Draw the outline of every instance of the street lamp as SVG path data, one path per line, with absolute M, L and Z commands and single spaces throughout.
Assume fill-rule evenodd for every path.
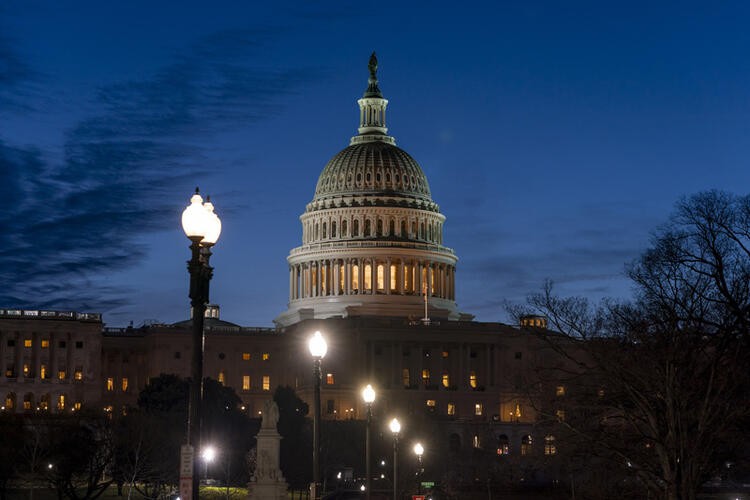
M 418 460 L 418 468 L 417 475 L 418 487 L 417 494 L 420 495 L 421 493 L 421 475 L 423 471 L 423 467 L 422 456 L 424 452 L 424 449 L 421 443 L 417 442 L 412 449 L 417 456 Z
M 201 452 L 201 457 L 203 458 L 205 467 L 204 474 L 204 478 L 208 481 L 208 464 L 214 460 L 216 456 L 216 450 L 213 446 L 208 446 Z
M 393 436 L 393 500 L 398 500 L 397 471 L 397 460 L 398 440 L 399 434 L 401 430 L 401 424 L 397 418 L 393 418 L 390 423 L 389 426 Z
M 199 458 L 194 452 L 200 445 L 200 424 L 203 389 L 203 330 L 205 310 L 209 299 L 209 286 L 213 271 L 209 264 L 211 253 L 210 249 L 217 241 L 221 232 L 221 221 L 214 212 L 214 207 L 208 198 L 204 204 L 197 187 L 188 206 L 182 213 L 182 226 L 186 235 L 191 241 L 191 258 L 187 263 L 190 276 L 190 287 L 189 294 L 192 310 L 192 346 L 191 375 L 187 438 L 190 453 L 193 457 L 192 489 L 191 496 L 193 500 L 198 500 L 199 480 L 198 476 Z
M 320 427 L 321 413 L 320 400 L 321 378 L 321 361 L 327 351 L 327 345 L 325 340 L 319 331 L 316 331 L 310 339 L 308 345 L 311 354 L 314 360 L 314 402 L 313 429 L 313 482 L 311 485 L 311 496 L 312 500 L 319 500 L 320 496 L 320 467 L 319 463 L 320 447 Z
M 371 496 L 371 469 L 370 432 L 372 416 L 372 403 L 374 402 L 376 394 L 372 386 L 369 383 L 362 391 L 362 396 L 367 408 L 366 442 L 366 499 L 370 500 Z

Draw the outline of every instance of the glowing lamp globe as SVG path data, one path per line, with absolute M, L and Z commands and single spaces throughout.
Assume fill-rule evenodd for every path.
M 327 349 L 327 345 L 325 340 L 319 331 L 316 331 L 310 339 L 308 344 L 311 355 L 315 358 L 322 359 L 326 355 Z
M 372 404 L 374 401 L 376 396 L 375 391 L 372 386 L 369 384 L 363 389 L 362 394 L 363 400 L 368 404 Z
M 397 418 L 393 418 L 389 424 L 390 429 L 393 434 L 397 434 L 399 433 L 401 429 L 401 425 L 398 419 Z
M 424 452 L 424 449 L 421 443 L 416 443 L 414 446 L 413 450 L 416 455 L 421 457 Z
M 206 212 L 206 222 L 204 238 L 200 241 L 204 245 L 212 245 L 216 243 L 221 233 L 222 228 L 220 219 L 214 211 L 214 206 L 208 197 L 206 201 L 203 205 L 203 207 Z
M 203 200 L 196 187 L 196 191 L 191 198 L 188 207 L 182 212 L 182 226 L 185 233 L 188 238 L 193 239 L 200 237 L 205 237 L 207 230 L 208 214 L 203 205 Z

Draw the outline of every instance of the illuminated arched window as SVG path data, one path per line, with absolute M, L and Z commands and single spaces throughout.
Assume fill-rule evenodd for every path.
M 364 267 L 364 289 L 369 292 L 372 288 L 372 267 L 368 262 Z
M 470 371 L 469 379 L 469 383 L 472 388 L 476 388 L 478 384 L 477 381 L 476 371 Z
M 65 409 L 65 395 L 61 393 L 58 397 L 56 406 L 57 410 L 61 411 Z
M 40 401 L 39 406 L 41 410 L 45 411 L 49 409 L 50 394 L 43 394 L 40 399 Z
M 450 385 L 450 377 L 448 372 L 444 372 L 442 376 L 442 385 L 446 388 L 448 388 Z
M 9 410 L 14 409 L 16 401 L 16 397 L 15 393 L 11 392 L 6 395 L 5 402 L 5 408 Z
M 225 385 L 225 373 L 223 370 L 219 372 L 218 377 L 218 382 L 222 384 L 223 385 Z
M 384 290 L 385 285 L 384 282 L 384 273 L 385 273 L 383 264 L 378 264 L 377 267 L 377 289 L 380 291 Z
M 422 380 L 425 385 L 429 385 L 430 383 L 430 370 L 428 369 L 423 369 L 422 372 Z
M 524 435 L 521 439 L 521 455 L 523 456 L 531 454 L 532 448 L 532 439 L 531 435 Z
M 395 264 L 391 264 L 390 267 L 390 287 L 391 291 L 396 291 L 398 288 L 398 266 Z
M 359 291 L 359 265 L 355 264 L 354 264 L 351 269 L 351 286 L 352 290 L 356 292 Z
M 545 438 L 544 449 L 544 455 L 552 455 L 556 454 L 555 436 L 551 435 L 547 435 Z

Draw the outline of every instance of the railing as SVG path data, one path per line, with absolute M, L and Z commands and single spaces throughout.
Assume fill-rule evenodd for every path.
M 374 248 L 404 248 L 454 254 L 453 249 L 442 245 L 421 243 L 389 241 L 355 241 L 347 240 L 335 242 L 309 244 L 298 247 L 291 250 L 290 255 L 294 255 L 307 252 L 314 251 L 335 249 Z
M 13 309 L 0 309 L 0 317 L 17 318 L 37 318 L 70 320 L 93 321 L 101 321 L 102 317 L 101 313 L 92 313 L 69 311 L 37 310 Z

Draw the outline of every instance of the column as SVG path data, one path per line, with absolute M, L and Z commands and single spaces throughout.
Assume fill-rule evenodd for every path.
M 391 258 L 386 259 L 384 274 L 384 287 L 386 295 L 390 295 L 391 291 L 390 279 L 391 277 Z

